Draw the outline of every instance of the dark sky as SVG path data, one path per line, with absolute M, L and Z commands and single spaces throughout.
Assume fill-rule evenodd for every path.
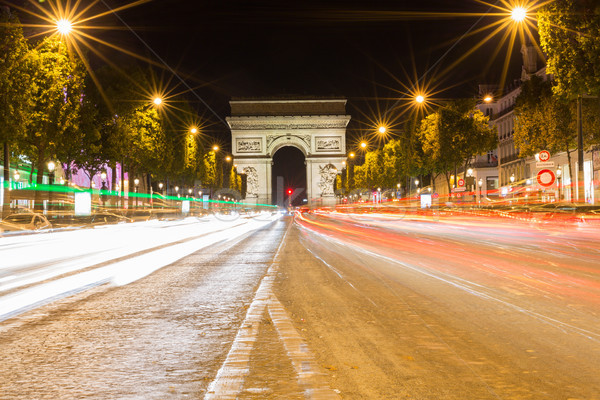
M 199 87 L 195 92 L 222 118 L 229 114 L 228 101 L 233 97 L 249 97 L 291 95 L 344 96 L 349 99 L 348 111 L 353 117 L 352 129 L 358 129 L 360 122 L 367 122 L 369 115 L 390 107 L 405 90 L 401 84 L 408 85 L 439 60 L 458 38 L 477 22 L 479 15 L 444 17 L 434 14 L 451 12 L 483 13 L 491 7 L 472 0 L 396 0 L 392 1 L 362 0 L 346 1 L 278 0 L 153 0 L 119 13 L 119 17 L 134 29 L 148 46 L 162 58 L 192 87 Z M 466 60 L 442 76 L 440 72 L 487 35 L 481 33 L 465 39 L 442 60 L 427 80 L 439 90 L 449 88 L 436 96 L 444 98 L 476 96 L 478 83 L 497 83 L 507 49 L 503 48 L 489 69 L 484 68 L 498 43 L 498 38 L 488 42 Z M 126 30 L 98 31 L 91 33 L 130 51 L 157 59 L 134 34 Z M 114 8 L 133 1 L 113 0 L 100 0 L 87 15 L 107 10 L 107 5 Z M 89 25 L 124 27 L 116 17 L 111 16 L 92 21 Z M 120 63 L 127 62 L 129 56 L 116 54 L 105 46 L 97 45 L 98 49 Z M 188 94 L 203 117 L 218 121 L 199 100 Z M 521 71 L 517 47 L 508 77 L 517 77 Z M 185 88 L 165 70 L 159 76 L 179 91 Z M 483 27 L 501 17 L 485 17 L 475 28 Z M 224 127 L 215 132 L 226 140 L 227 132 Z M 410 16 L 411 12 L 429 13 L 418 17 Z M 23 15 L 21 19 L 33 21 L 31 16 Z M 91 1 L 82 0 L 80 8 Z M 44 0 L 43 6 L 48 7 L 50 0 Z M 21 0 L 18 4 L 27 4 L 27 0 Z

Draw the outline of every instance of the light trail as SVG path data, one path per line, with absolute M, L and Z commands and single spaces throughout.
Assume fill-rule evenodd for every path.
M 457 250 L 451 255 L 452 246 L 445 246 L 443 241 L 436 242 L 436 247 L 442 245 L 444 250 L 438 253 L 419 245 L 406 236 L 393 236 L 384 233 L 380 234 L 388 238 L 390 245 L 383 247 L 374 230 L 363 227 L 359 242 L 356 237 L 358 228 L 353 228 L 349 225 L 336 226 L 336 216 L 329 215 L 318 222 L 299 216 L 297 220 L 299 226 L 307 235 L 316 235 L 323 241 L 342 247 L 344 252 L 361 254 L 369 259 L 378 259 L 410 270 L 445 283 L 486 301 L 491 301 L 536 319 L 564 332 L 575 333 L 600 344 L 600 332 L 580 327 L 575 324 L 550 315 L 549 311 L 537 311 L 520 303 L 525 304 L 524 300 L 533 296 L 549 299 L 552 304 L 557 303 L 563 308 L 572 302 L 587 303 L 596 308 L 600 301 L 600 270 L 595 268 L 595 275 L 591 275 L 586 279 L 578 278 L 567 274 L 568 270 L 561 274 L 546 269 L 547 263 L 531 264 L 520 255 L 515 255 L 506 261 L 496 256 L 490 264 L 483 263 L 481 255 L 469 258 L 471 247 L 466 251 Z M 406 251 L 403 241 L 408 241 L 413 251 Z M 558 264 L 558 270 L 569 268 L 569 264 Z M 484 270 L 490 275 L 487 279 L 478 273 Z M 501 280 L 508 280 L 512 285 L 505 284 Z M 402 252 L 398 251 L 396 246 L 402 246 Z M 406 226 L 412 222 L 405 222 Z M 548 282 L 551 277 L 554 281 Z
M 0 240 L 0 258 L 3 264 L 0 268 L 0 321 L 10 318 L 41 305 L 108 283 L 119 286 L 128 284 L 144 277 L 196 251 L 220 242 L 232 240 L 267 225 L 279 217 L 272 216 L 264 219 L 248 219 L 229 222 L 213 219 L 203 222 L 189 220 L 163 223 L 159 222 L 110 226 L 100 229 L 93 229 L 9 238 Z M 76 249 L 70 253 L 64 249 Z

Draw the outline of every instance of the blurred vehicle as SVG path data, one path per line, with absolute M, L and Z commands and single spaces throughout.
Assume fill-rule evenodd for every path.
M 18 213 L 16 214 L 12 214 L 8 216 L 0 222 L 0 232 L 30 231 L 38 231 L 52 229 L 52 225 L 44 215 L 36 213 Z
M 95 225 L 117 224 L 133 222 L 133 219 L 120 215 L 112 213 L 106 212 L 100 212 L 92 214 L 90 224 Z

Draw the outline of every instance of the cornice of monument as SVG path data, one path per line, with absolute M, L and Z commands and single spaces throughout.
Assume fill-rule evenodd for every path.
M 349 115 L 328 115 L 316 116 L 313 115 L 309 116 L 231 116 L 226 118 L 226 120 L 232 130 L 276 130 L 286 129 L 290 130 L 299 129 L 317 129 L 324 128 L 328 129 L 335 128 L 346 128 L 351 118 Z

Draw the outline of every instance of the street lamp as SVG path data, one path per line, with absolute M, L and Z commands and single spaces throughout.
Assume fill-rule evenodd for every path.
M 179 192 L 178 194 L 179 188 L 178 186 L 175 186 L 175 191 L 177 195 L 178 198 L 179 196 Z
M 157 96 L 153 98 L 153 104 L 157 106 L 163 105 L 162 104 L 163 101 L 161 97 Z
M 478 181 L 479 193 L 479 203 L 481 203 L 481 194 L 482 196 L 481 190 L 482 192 L 483 179 L 480 178 Z
M 137 208 L 138 204 L 138 195 L 137 197 L 138 190 L 139 180 L 140 179 L 136 178 L 134 180 L 134 192 L 136 193 L 135 198 L 135 205 Z
M 366 149 L 367 145 L 367 143 L 363 141 L 360 143 L 360 147 L 363 149 Z
M 63 19 L 58 20 L 56 23 L 56 28 L 61 35 L 68 35 L 72 30 L 72 23 L 68 20 L 63 18 Z
M 516 22 L 521 22 L 526 18 L 527 14 L 527 12 L 525 8 L 519 6 L 514 8 L 511 13 L 511 18 Z
M 215 145 L 214 145 L 212 149 L 214 150 L 212 151 L 216 151 L 215 152 L 219 150 L 219 146 Z
M 231 160 L 231 157 L 230 156 L 226 156 L 225 160 L 228 162 L 232 161 Z
M 556 172 L 556 173 L 558 188 L 558 201 L 562 200 L 561 199 L 561 183 L 562 171 L 560 167 L 559 166 Z
M 101 173 L 101 178 L 102 182 L 100 190 L 102 191 L 106 191 L 108 188 L 106 184 L 107 175 L 105 171 L 104 171 L 102 172 Z M 101 196 L 102 205 L 103 207 L 107 205 L 106 204 L 107 197 L 106 193 L 101 192 L 100 196 Z
M 421 104 L 425 101 L 425 97 L 422 95 L 420 94 L 415 97 L 415 101 L 419 104 Z
M 196 134 L 198 131 L 199 130 L 195 127 L 193 127 L 190 129 L 190 133 L 192 134 Z
M 378 132 L 381 134 L 385 134 L 387 130 L 388 129 L 384 126 L 381 126 L 378 128 Z
M 513 185 L 515 181 L 515 177 L 513 173 L 510 178 L 511 186 L 511 194 L 512 194 L 511 198 L 514 199 L 514 190 Z

